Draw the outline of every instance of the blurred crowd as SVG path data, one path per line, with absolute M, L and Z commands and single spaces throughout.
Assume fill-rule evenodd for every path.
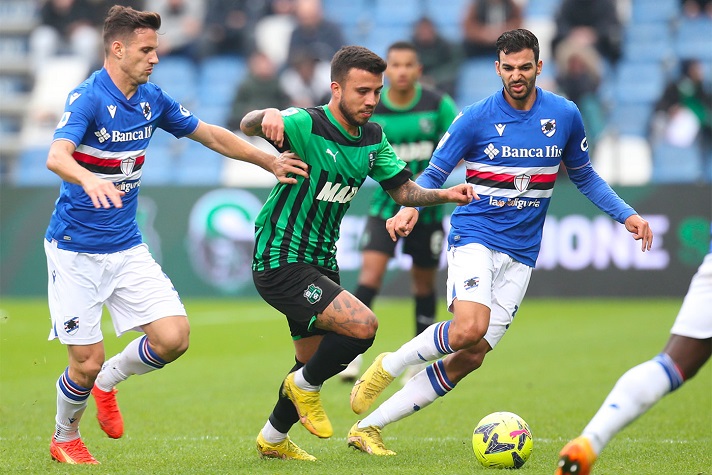
M 339 2 L 316 0 L 46 0 L 38 3 L 38 24 L 29 37 L 31 62 L 38 68 L 51 56 L 71 54 L 82 58 L 95 69 L 102 64 L 101 22 L 109 7 L 116 3 L 159 12 L 163 20 L 159 58 L 178 57 L 187 58 L 199 67 L 206 59 L 217 56 L 232 56 L 247 64 L 247 71 L 230 98 L 230 113 L 223 124 L 235 130 L 246 111 L 264 107 L 311 106 L 324 103 L 330 92 L 329 62 L 336 49 L 354 40 L 345 18 L 338 18 Z M 542 37 L 542 49 L 550 53 L 545 69 L 550 73 L 540 84 L 570 98 L 581 109 L 592 148 L 608 129 L 616 104 L 611 84 L 619 65 L 642 59 L 627 51 L 626 35 L 637 0 L 548 0 L 545 4 L 551 5 L 551 35 Z M 542 0 L 460 0 L 462 12 L 452 24 L 459 32 L 446 31 L 424 11 L 411 25 L 406 38 L 416 44 L 423 67 L 423 81 L 451 94 L 462 108 L 467 104 L 460 102 L 460 67 L 476 60 L 494 61 L 494 42 L 503 31 L 528 26 L 527 8 Z M 696 146 L 708 169 L 712 170 L 712 108 L 709 77 L 712 61 L 709 54 L 698 59 L 693 55 L 672 63 L 668 58 L 657 58 L 664 83 L 652 101 L 647 100 L 644 117 L 645 139 L 651 144 L 667 142 L 680 147 Z M 712 0 L 675 0 L 679 19 L 712 23 Z M 363 7 L 385 0 L 357 0 Z M 336 5 L 325 12 L 326 2 Z M 366 17 L 377 24 L 380 19 Z

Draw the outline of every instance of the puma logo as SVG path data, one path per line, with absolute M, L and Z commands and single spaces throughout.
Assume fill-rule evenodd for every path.
M 336 162 L 336 157 L 339 153 L 339 151 L 335 152 L 336 153 L 332 152 L 329 148 L 328 150 L 327 148 L 326 153 L 329 155 L 333 157 L 334 162 Z

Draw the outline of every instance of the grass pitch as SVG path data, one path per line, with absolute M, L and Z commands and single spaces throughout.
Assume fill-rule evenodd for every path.
M 47 342 L 49 319 L 45 300 L 0 300 L 0 473 L 185 474 L 384 474 L 484 474 L 493 472 L 479 466 L 471 449 L 471 434 L 478 420 L 492 411 L 512 411 L 528 421 L 534 436 L 534 454 L 521 470 L 522 474 L 553 474 L 558 452 L 565 442 L 580 432 L 624 370 L 657 354 L 665 343 L 680 302 L 675 300 L 525 300 L 511 329 L 481 369 L 460 383 L 452 393 L 415 415 L 388 426 L 383 432 L 385 444 L 399 455 L 379 459 L 347 448 L 345 434 L 358 417 L 349 411 L 349 386 L 333 378 L 324 385 L 322 397 L 336 433 L 330 440 L 319 440 L 297 424 L 290 433 L 292 440 L 319 459 L 316 463 L 259 459 L 253 443 L 274 404 L 280 382 L 292 363 L 292 346 L 284 318 L 262 301 L 226 300 L 186 301 L 192 325 L 191 348 L 180 360 L 155 373 L 133 377 L 119 386 L 119 400 L 127 431 L 121 440 L 109 440 L 99 429 L 92 400 L 80 426 L 83 439 L 101 465 L 72 467 L 52 462 L 47 449 L 54 425 L 55 382 L 67 362 L 65 348 L 56 341 Z M 653 475 L 712 474 L 712 364 L 708 364 L 697 376 L 618 435 L 604 451 L 594 470 L 595 475 L 649 474 Z M 393 350 L 412 335 L 412 302 L 381 299 L 375 304 L 381 325 L 374 345 L 365 356 L 368 362 L 381 351 Z M 122 349 L 136 334 L 115 338 L 108 316 L 104 320 L 104 335 L 109 357 Z M 400 387 L 398 380 L 381 396 L 380 402 Z

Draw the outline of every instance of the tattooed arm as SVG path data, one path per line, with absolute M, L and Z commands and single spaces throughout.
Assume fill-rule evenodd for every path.
M 271 141 L 279 148 L 282 147 L 284 138 L 284 121 L 280 111 L 275 108 L 267 108 L 269 109 L 255 110 L 250 112 L 245 115 L 241 121 L 240 128 L 243 133 L 249 136 L 259 136 Z
M 387 191 L 394 201 L 400 205 L 409 207 L 420 206 L 430 206 L 452 202 L 461 205 L 467 204 L 474 199 L 479 199 L 474 192 L 472 186 L 466 183 L 457 185 L 447 189 L 430 189 L 422 187 L 411 180 L 407 180 L 403 185 Z

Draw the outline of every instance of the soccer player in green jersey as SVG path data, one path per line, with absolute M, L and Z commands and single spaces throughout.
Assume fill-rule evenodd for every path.
M 412 173 L 403 161 L 398 158 L 379 125 L 369 121 L 380 98 L 386 62 L 364 46 L 345 46 L 334 55 L 331 65 L 331 98 L 327 105 L 313 108 L 268 109 L 252 111 L 243 118 L 240 129 L 247 135 L 264 137 L 281 150 L 292 150 L 308 165 L 309 178 L 297 176 L 297 184 L 290 186 L 276 185 L 256 220 L 256 230 L 253 275 L 257 290 L 267 302 L 286 316 L 294 344 L 296 362 L 281 385 L 278 401 L 257 439 L 258 452 L 266 457 L 312 460 L 316 458 L 295 445 L 288 437 L 288 431 L 298 421 L 317 437 L 329 438 L 334 432 L 321 404 L 320 389 L 324 382 L 344 369 L 346 365 L 372 345 L 378 325 L 376 317 L 370 309 L 340 285 L 336 254 L 341 222 L 355 194 L 369 175 L 398 203 L 405 206 L 428 206 L 450 202 L 466 204 L 476 197 L 469 185 L 463 184 L 447 189 L 423 189 L 410 180 Z
M 399 158 L 408 163 L 408 167 L 415 176 L 425 169 L 438 142 L 457 115 L 458 109 L 453 99 L 444 93 L 422 85 L 419 81 L 423 70 L 414 45 L 408 42 L 401 41 L 393 44 L 387 49 L 387 68 L 385 72 L 388 84 L 383 90 L 381 102 L 377 105 L 371 120 L 380 124 Z M 411 276 L 415 307 L 415 333 L 418 334 L 435 322 L 436 309 L 436 280 L 444 239 L 442 205 L 422 209 L 418 223 L 408 237 L 403 239 L 403 253 L 412 256 Z M 397 242 L 393 241 L 386 230 L 386 220 L 399 212 L 399 206 L 384 190 L 376 190 L 371 202 L 362 241 L 362 264 L 355 296 L 367 306 L 372 307 L 373 300 L 380 291 L 389 260 L 394 256 Z M 358 356 L 340 375 L 343 380 L 354 381 L 359 374 L 362 356 Z M 411 366 L 404 374 L 404 381 L 420 371 L 423 367 Z

